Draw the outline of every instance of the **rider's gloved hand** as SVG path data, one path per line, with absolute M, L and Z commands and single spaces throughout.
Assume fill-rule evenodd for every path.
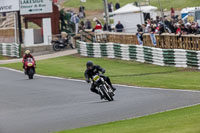
M 85 80 L 87 81 L 85 82 L 90 83 L 90 80 L 88 79 Z

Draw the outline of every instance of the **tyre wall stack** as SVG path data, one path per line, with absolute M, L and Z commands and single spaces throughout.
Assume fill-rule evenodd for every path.
M 0 43 L 0 55 L 4 56 L 15 57 L 19 57 L 19 45 L 15 43 L 11 44 L 5 43 Z
M 161 66 L 166 66 L 185 67 L 192 67 L 200 69 L 200 51 L 196 51 L 179 49 L 164 49 L 151 47 L 136 45 L 119 44 L 113 43 L 88 43 L 80 41 L 77 41 L 77 49 L 79 54 L 83 56 L 94 57 L 100 58 L 102 57 L 111 58 L 115 58 L 125 60 L 135 60 L 139 62 L 146 63 L 148 63 Z

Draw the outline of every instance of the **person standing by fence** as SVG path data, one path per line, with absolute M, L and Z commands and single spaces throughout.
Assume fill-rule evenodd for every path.
M 90 20 L 88 18 L 85 23 L 85 29 L 92 29 L 92 24 Z
M 123 32 L 124 31 L 124 27 L 119 20 L 118 23 L 115 27 L 117 33 L 118 32 Z
M 95 18 L 92 20 L 96 22 L 96 26 L 94 27 L 93 32 L 97 33 L 101 33 L 103 30 L 102 29 L 103 27 L 100 21 L 96 18 Z
M 79 28 L 79 24 L 80 20 L 76 13 L 74 13 L 74 14 L 71 18 L 71 22 L 74 23 L 75 27 L 75 33 L 78 34 Z
M 174 18 L 175 16 L 175 11 L 173 7 L 171 9 L 171 18 Z
M 109 4 L 108 2 L 108 10 L 109 12 L 113 12 L 114 7 L 111 1 Z
M 86 14 L 85 16 L 85 7 L 84 6 L 80 6 L 79 9 L 79 18 L 81 19 L 85 18 Z

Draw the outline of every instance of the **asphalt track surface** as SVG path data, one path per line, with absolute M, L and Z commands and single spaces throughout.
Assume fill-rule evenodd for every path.
M 200 92 L 196 91 L 166 90 L 162 89 L 144 88 L 121 86 L 116 86 L 117 90 L 115 98 L 115 101 L 111 102 L 101 101 L 98 95 L 93 94 L 89 90 L 89 84 L 79 81 L 63 79 L 59 79 L 47 77 L 37 76 L 32 80 L 28 80 L 26 76 L 23 73 L 11 71 L 4 68 L 0 68 L 0 133 L 45 133 L 67 129 L 77 128 L 86 126 L 99 124 L 113 121 L 142 116 L 150 114 L 187 106 L 195 105 L 200 103 Z

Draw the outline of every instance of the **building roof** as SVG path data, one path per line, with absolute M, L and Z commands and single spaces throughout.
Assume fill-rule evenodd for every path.
M 140 12 L 141 11 L 147 13 L 145 12 L 155 11 L 159 8 L 150 5 L 148 6 L 142 6 L 138 7 L 133 4 L 134 3 L 130 3 L 113 12 L 113 14 L 124 14 L 129 13 Z

